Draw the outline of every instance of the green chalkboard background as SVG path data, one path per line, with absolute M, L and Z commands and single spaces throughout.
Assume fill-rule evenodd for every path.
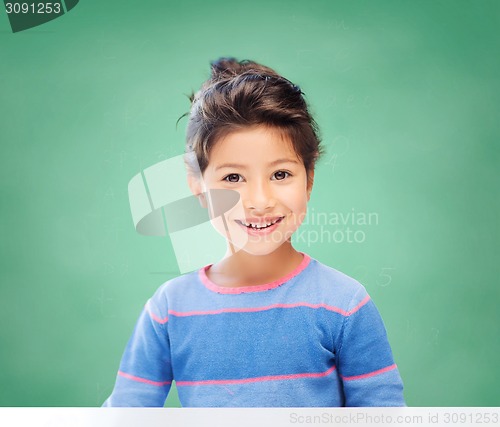
M 408 406 L 500 406 L 499 215 L 500 2 L 494 1 L 293 1 L 102 1 L 81 1 L 69 14 L 37 27 L 13 34 L 5 11 L 0 12 L 0 246 L 0 406 L 100 406 L 112 390 L 121 355 L 144 303 L 161 284 L 179 273 L 169 238 L 141 236 L 133 229 L 127 193 L 128 181 L 142 169 L 182 152 L 186 121 L 175 122 L 190 107 L 186 96 L 208 76 L 209 61 L 222 55 L 249 58 L 267 64 L 302 87 L 321 129 L 327 153 L 318 165 L 310 212 L 371 215 L 371 224 L 303 225 L 309 239 L 299 242 L 299 249 L 355 278 L 365 285 L 383 316 L 404 384 Z M 336 230 L 347 232 L 349 226 L 359 242 L 343 240 L 327 241 Z M 179 406 L 174 388 L 165 405 Z

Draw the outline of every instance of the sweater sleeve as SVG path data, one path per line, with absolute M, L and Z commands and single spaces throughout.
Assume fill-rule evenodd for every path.
M 346 406 L 355 407 L 374 407 L 405 406 L 403 394 L 403 384 L 392 354 L 384 324 L 376 307 L 363 286 L 353 299 L 350 310 L 345 318 L 342 332 L 337 364 L 343 384 Z
M 168 320 L 166 308 L 162 314 L 153 297 L 146 304 L 139 317 L 132 335 L 127 344 L 121 361 L 114 388 L 111 394 L 102 406 L 107 407 L 163 407 L 169 391 L 173 377 L 170 359 L 170 348 L 166 325 Z

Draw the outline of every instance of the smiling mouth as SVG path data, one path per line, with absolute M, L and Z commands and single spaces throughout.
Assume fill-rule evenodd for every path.
M 253 230 L 261 230 L 266 229 L 282 221 L 284 217 L 285 216 L 282 216 L 277 218 L 263 222 L 257 222 L 236 220 L 234 221 L 243 226 Z

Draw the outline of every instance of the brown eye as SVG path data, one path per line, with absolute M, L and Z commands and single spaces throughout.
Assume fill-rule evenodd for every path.
M 273 174 L 275 175 L 273 175 L 276 180 L 282 180 L 286 178 L 290 175 L 288 172 L 284 171 L 278 171 Z
M 223 179 L 226 181 L 235 183 L 240 181 L 240 175 L 238 174 L 229 174 Z

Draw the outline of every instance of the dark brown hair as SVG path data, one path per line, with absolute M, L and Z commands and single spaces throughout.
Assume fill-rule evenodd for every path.
M 208 164 L 210 152 L 216 142 L 232 132 L 253 126 L 262 125 L 275 129 L 290 140 L 296 153 L 302 160 L 307 172 L 313 171 L 316 161 L 322 152 L 317 125 L 309 112 L 308 106 L 299 87 L 283 77 L 270 68 L 249 60 L 238 61 L 234 58 L 220 58 L 211 63 L 211 75 L 198 92 L 190 97 L 192 104 L 186 134 L 186 153 L 196 157 L 201 173 L 205 171 Z

